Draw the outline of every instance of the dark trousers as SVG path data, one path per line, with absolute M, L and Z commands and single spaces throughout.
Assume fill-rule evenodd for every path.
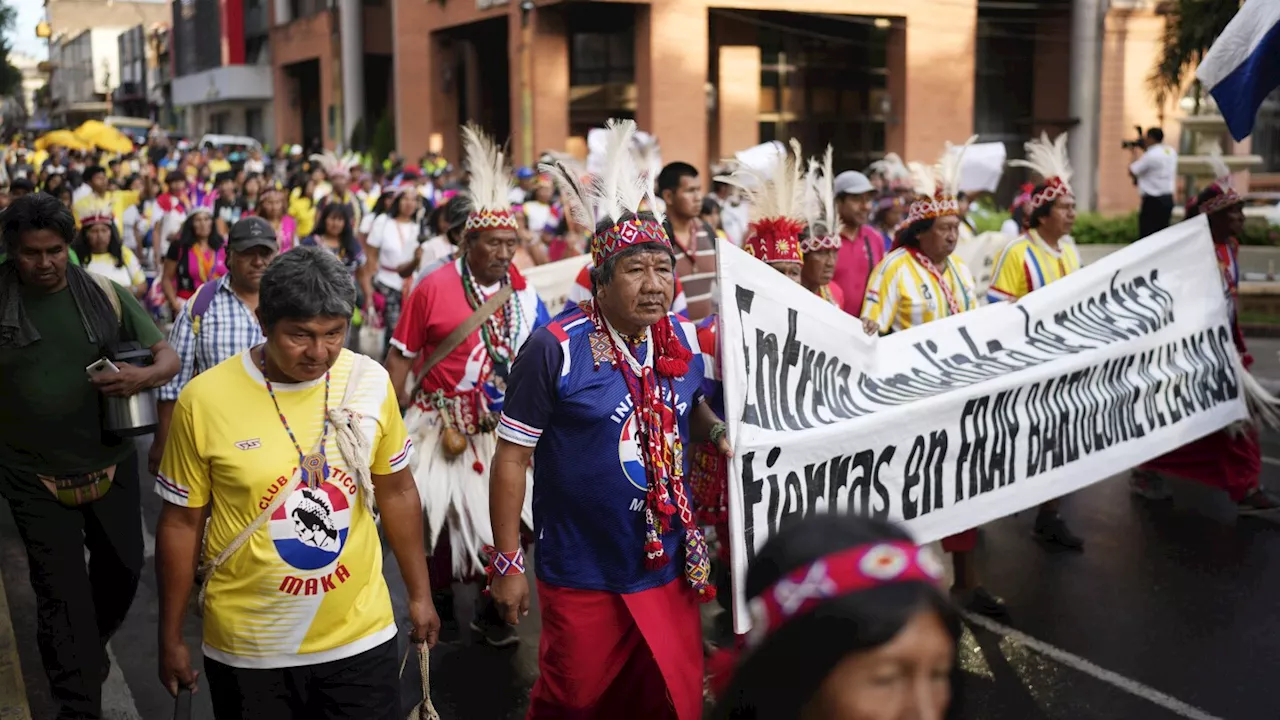
M 37 599 L 37 642 L 54 699 L 59 703 L 58 720 L 95 719 L 101 717 L 103 671 L 106 667 L 106 643 L 122 623 L 133 601 L 144 562 L 137 457 L 135 452 L 117 466 L 112 486 L 99 500 L 76 507 L 64 507 L 34 475 L 0 467 L 0 492 L 7 500 L 27 551 L 31 584 Z M 87 569 L 83 549 L 91 552 Z
M 1140 238 L 1144 238 L 1168 227 L 1174 203 L 1172 195 L 1148 196 L 1142 196 L 1139 217 L 1139 226 Z
M 377 292 L 383 295 L 385 302 L 383 316 L 385 326 L 384 345 L 384 355 L 389 349 L 390 343 L 398 323 L 401 312 L 403 297 L 402 289 L 396 289 L 389 287 L 382 283 L 375 282 L 374 287 Z
M 400 703 L 400 684 L 398 673 L 397 641 L 393 639 L 375 648 L 348 658 L 314 665 L 274 669 L 248 669 L 232 667 L 205 656 L 204 666 L 216 720 L 257 720 L 263 718 L 274 720 L 403 720 Z

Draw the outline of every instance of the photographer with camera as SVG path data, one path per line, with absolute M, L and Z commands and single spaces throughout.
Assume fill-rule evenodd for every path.
M 1139 222 L 1140 239 L 1168 227 L 1174 203 L 1173 196 L 1176 178 L 1177 152 L 1163 143 L 1164 135 L 1160 128 L 1149 128 L 1145 133 L 1138 127 L 1139 139 L 1123 142 L 1122 147 L 1129 150 L 1133 159 L 1129 167 L 1131 176 L 1141 195 Z

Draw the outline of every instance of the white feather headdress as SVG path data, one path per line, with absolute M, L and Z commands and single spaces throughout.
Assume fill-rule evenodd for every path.
M 766 170 L 752 167 L 737 161 L 731 174 L 716 176 L 715 180 L 739 187 L 743 190 L 751 209 L 749 233 L 742 248 L 758 259 L 768 262 L 801 262 L 800 236 L 806 216 L 805 199 L 807 186 L 804 162 L 799 142 L 793 138 L 790 142 L 790 153 L 780 151 L 772 168 Z
M 891 186 L 896 187 L 906 186 L 912 182 L 913 176 L 910 169 L 896 153 L 889 152 L 882 159 L 871 163 L 867 169 L 868 174 L 877 174 L 884 178 Z
M 610 256 L 630 245 L 646 242 L 670 243 L 662 227 L 665 217 L 658 209 L 654 186 L 656 179 L 648 168 L 640 168 L 634 144 L 636 125 L 633 120 L 609 119 L 606 124 L 607 136 L 602 170 L 587 183 L 583 184 L 581 171 L 572 164 L 560 159 L 538 165 L 540 170 L 550 173 L 561 194 L 562 202 L 577 224 L 594 230 L 598 219 L 606 219 L 615 224 L 623 217 L 646 211 L 651 212 L 656 222 L 636 221 L 634 231 L 615 228 L 592 234 L 591 249 L 593 263 L 599 265 Z
M 310 155 L 309 159 L 323 169 L 326 175 L 331 178 L 335 176 L 349 176 L 352 170 L 360 166 L 361 162 L 359 157 L 353 153 L 347 153 L 340 157 L 331 151 L 325 150 L 320 153 Z
M 945 150 L 935 167 L 939 189 L 945 196 L 954 198 L 959 196 L 960 190 L 961 174 L 964 154 L 967 150 L 977 139 L 978 135 L 973 135 L 962 144 L 957 146 L 947 140 Z
M 841 222 L 835 207 L 833 156 L 833 148 L 828 144 L 821 163 L 816 159 L 810 159 L 806 182 L 806 217 L 809 229 L 809 237 L 801 242 L 801 252 L 812 252 L 831 249 L 839 250 Z
M 1026 159 L 1015 159 L 1008 162 L 1010 167 L 1025 167 L 1039 175 L 1045 183 L 1049 183 L 1055 179 L 1070 192 L 1070 183 L 1072 172 L 1067 145 L 1068 134 L 1064 131 L 1051 141 L 1046 133 L 1042 132 L 1041 137 L 1029 140 L 1024 145 Z
M 466 167 L 470 177 L 468 189 L 473 205 L 472 213 L 487 211 L 509 211 L 510 172 L 503 152 L 483 130 L 470 122 L 462 127 L 462 143 Z

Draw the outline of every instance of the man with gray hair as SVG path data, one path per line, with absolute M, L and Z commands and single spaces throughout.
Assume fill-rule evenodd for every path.
M 204 609 L 204 665 L 217 718 L 296 717 L 322 709 L 323 718 L 400 720 L 397 629 L 386 582 L 374 504 L 408 590 L 412 642 L 434 644 L 440 624 L 432 602 L 423 546 L 421 505 L 410 468 L 413 451 L 388 374 L 376 363 L 343 347 L 357 295 L 351 275 L 337 258 L 321 248 L 300 247 L 276 259 L 262 276 L 256 313 L 266 340 L 196 376 L 178 396 L 155 490 L 166 502 L 157 528 L 157 577 L 160 590 L 160 678 L 171 694 L 198 681 L 181 633 L 205 517 L 211 511 L 198 606 Z

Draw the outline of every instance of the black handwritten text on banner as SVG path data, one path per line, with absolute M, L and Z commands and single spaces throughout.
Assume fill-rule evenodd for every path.
M 1246 416 L 1222 284 L 1204 220 L 1187 221 L 1110 256 L 1013 304 L 1001 303 L 878 339 L 864 336 L 859 323 L 732 246 L 721 243 L 719 265 L 720 338 L 727 421 L 737 454 L 730 471 L 730 520 L 737 629 L 749 627 L 740 585 L 751 558 L 779 528 L 815 512 L 850 512 L 906 522 L 920 542 L 935 540 L 1069 493 L 1200 438 Z

